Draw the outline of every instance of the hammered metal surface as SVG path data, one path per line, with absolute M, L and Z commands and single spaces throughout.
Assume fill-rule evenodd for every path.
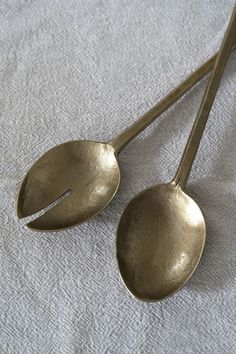
M 73 141 L 56 146 L 43 155 L 32 167 L 27 174 L 21 186 L 18 198 L 17 213 L 20 218 L 31 215 L 46 207 L 66 192 L 71 191 L 71 194 L 64 199 L 57 205 L 53 207 L 37 219 L 28 224 L 30 228 L 42 230 L 55 230 L 62 229 L 76 225 L 95 215 L 107 205 L 113 197 L 119 185 L 120 179 L 120 173 L 113 147 L 108 144 L 86 141 Z
M 160 300 L 179 290 L 186 282 L 192 274 L 196 267 L 201 257 L 205 242 L 206 230 L 204 218 L 200 209 L 196 203 L 179 187 L 177 187 L 173 184 L 163 184 L 149 189 L 141 193 L 129 203 L 122 216 L 119 225 L 117 235 L 117 256 L 120 272 L 123 279 L 130 292 L 136 297 L 143 300 L 154 301 Z

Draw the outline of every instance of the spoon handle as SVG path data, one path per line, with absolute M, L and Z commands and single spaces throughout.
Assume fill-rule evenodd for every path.
M 200 67 L 195 71 L 184 81 L 177 87 L 173 90 L 156 105 L 129 127 L 122 132 L 114 139 L 110 143 L 114 148 L 117 154 L 132 140 L 140 133 L 144 130 L 155 120 L 163 113 L 167 110 L 177 101 L 189 90 L 201 80 L 205 76 L 211 71 L 215 62 L 217 54 L 213 56 Z M 231 49 L 232 50 L 236 50 L 236 39 Z
M 186 184 L 194 159 L 198 149 L 205 126 L 210 113 L 211 108 L 215 98 L 216 94 L 218 88 L 233 44 L 236 36 L 236 7 L 235 5 L 231 19 L 229 25 L 224 37 L 221 47 L 219 51 L 206 89 L 195 121 L 187 143 L 175 177 L 174 178 L 173 182 L 177 185 L 184 188 Z

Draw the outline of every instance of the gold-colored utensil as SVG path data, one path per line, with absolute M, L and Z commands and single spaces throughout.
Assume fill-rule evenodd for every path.
M 203 251 L 206 235 L 206 227 L 203 215 L 195 201 L 186 194 L 185 187 L 211 108 L 236 34 L 236 6 L 217 58 L 197 116 L 195 121 L 175 177 L 172 182 L 152 187 L 138 194 L 127 206 L 120 220 L 117 232 L 117 257 L 120 273 L 126 286 L 132 295 L 144 301 L 159 301 L 177 292 L 187 281 L 197 267 Z
M 170 93 L 148 112 L 132 125 L 109 143 L 105 143 L 90 141 L 73 141 L 64 143 L 53 148 L 47 152 L 35 162 L 28 172 L 23 181 L 18 195 L 17 206 L 17 214 L 19 218 L 27 217 L 36 213 L 44 209 L 64 195 L 65 197 L 41 216 L 26 225 L 33 230 L 52 231 L 59 230 L 71 227 L 83 222 L 103 210 L 116 194 L 120 181 L 120 171 L 118 163 L 118 154 L 125 146 L 164 112 L 172 105 L 212 69 L 216 56 L 214 56 L 204 64 L 175 89 Z M 232 48 L 235 49 L 236 45 Z

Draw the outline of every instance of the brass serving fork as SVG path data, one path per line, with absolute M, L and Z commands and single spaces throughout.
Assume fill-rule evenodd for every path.
M 51 149 L 36 161 L 30 169 L 24 178 L 19 191 L 17 203 L 17 214 L 19 218 L 27 217 L 36 213 L 47 207 L 64 195 L 66 197 L 42 215 L 27 224 L 29 228 L 40 231 L 54 231 L 72 227 L 83 222 L 97 214 L 107 206 L 116 194 L 120 183 L 121 176 L 118 161 L 118 156 L 122 149 L 132 140 L 170 107 L 201 79 L 212 70 L 215 60 L 216 54 L 206 62 L 177 87 L 172 91 L 156 105 L 133 124 L 111 141 L 106 143 L 91 141 L 70 141 L 59 145 Z M 235 44 L 232 49 L 236 48 Z

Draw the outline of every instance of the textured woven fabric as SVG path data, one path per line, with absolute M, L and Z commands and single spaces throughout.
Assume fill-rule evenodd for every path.
M 154 0 L 113 0 L 109 1 L 67 0 L 0 0 L 1 43 L 0 48 L 0 197 L 0 354 L 6 354 L 67 354 L 71 353 L 160 354 L 236 353 L 236 281 L 235 277 L 236 257 L 236 69 L 236 53 L 231 54 L 188 184 L 188 191 L 200 205 L 206 217 L 208 236 L 204 255 L 195 274 L 183 289 L 174 296 L 160 303 L 142 303 L 131 298 L 120 280 L 115 255 L 115 231 L 121 213 L 128 202 L 136 193 L 153 184 L 168 181 L 173 177 L 201 100 L 206 82 L 206 78 L 126 148 L 120 155 L 120 164 L 123 178 L 117 196 L 101 215 L 78 227 L 58 233 L 35 233 L 25 228 L 23 221 L 18 221 L 15 214 L 16 194 L 24 174 L 34 161 L 53 145 L 74 139 L 109 140 L 153 105 L 203 62 L 217 51 L 230 17 L 235 0 Z

